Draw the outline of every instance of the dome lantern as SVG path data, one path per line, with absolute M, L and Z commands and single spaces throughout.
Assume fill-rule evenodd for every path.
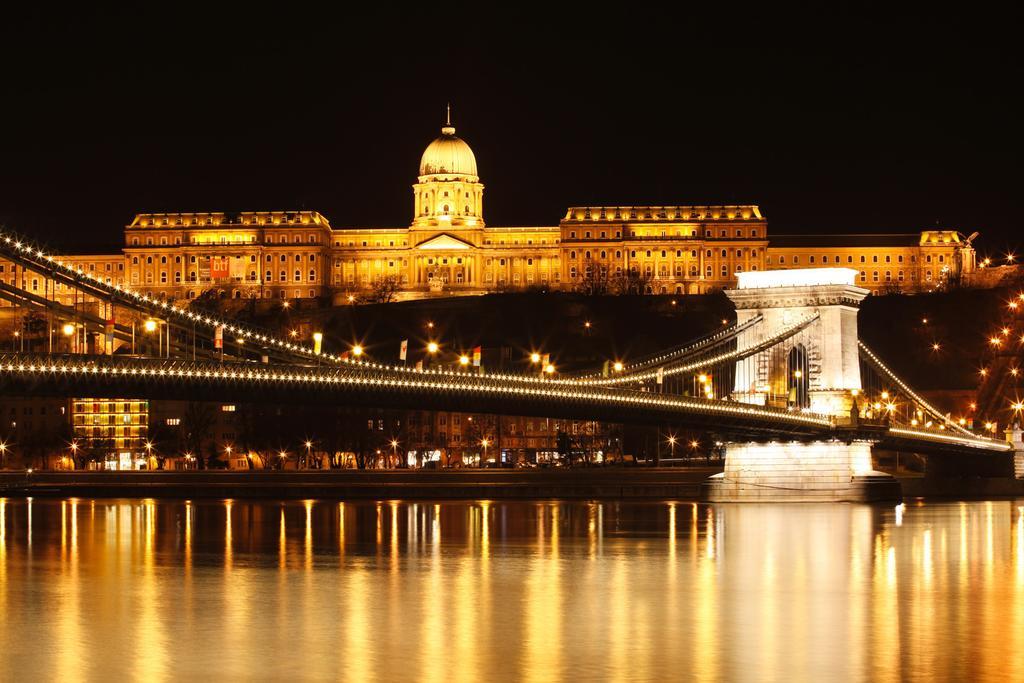
M 441 135 L 430 143 L 422 155 L 419 171 L 419 176 L 430 176 L 435 175 L 471 177 L 474 181 L 478 176 L 475 156 L 468 144 L 455 134 L 455 127 L 451 125 L 450 112 L 449 108 L 445 124 L 441 129 Z

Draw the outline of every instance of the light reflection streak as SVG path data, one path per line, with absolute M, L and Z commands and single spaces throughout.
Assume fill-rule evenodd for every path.
M 344 566 L 345 550 L 345 502 L 338 502 L 338 537 L 339 559 L 341 566 Z
M 361 683 L 379 678 L 379 674 L 371 669 L 372 651 L 366 640 L 374 636 L 369 611 L 370 594 L 368 572 L 364 565 L 349 568 L 343 575 L 345 580 L 340 613 L 341 620 L 344 624 L 342 638 L 345 646 L 339 649 L 345 652 L 346 656 L 340 673 L 346 680 Z M 416 639 L 424 642 L 430 638 Z
M 1015 538 L 1016 542 L 1015 549 L 1016 571 L 1018 586 L 1024 586 L 1024 506 L 1019 506 L 1016 508 L 1017 514 L 1016 525 L 1016 534 Z
M 55 610 L 57 621 L 57 641 L 62 645 L 56 652 L 56 680 L 72 680 L 78 677 L 83 654 L 81 647 L 81 604 L 79 566 L 77 544 L 77 499 L 61 501 L 62 533 L 62 553 L 61 582 L 62 590 L 59 599 L 59 608 Z
M 283 578 L 287 562 L 287 545 L 286 526 L 285 509 L 283 505 L 280 508 L 278 542 L 278 563 L 280 571 L 279 575 Z
M 233 501 L 229 499 L 224 501 L 225 515 L 224 548 L 224 566 L 226 574 L 230 574 L 233 564 L 233 548 L 232 525 L 232 517 Z
M 190 576 L 192 567 L 192 549 L 193 519 L 194 511 L 191 501 L 185 501 L 185 508 L 184 550 L 184 564 L 186 576 Z
M 526 569 L 525 586 L 526 601 L 525 630 L 525 640 L 523 650 L 523 681 L 550 681 L 560 678 L 563 608 L 560 564 L 558 560 L 559 552 L 559 504 L 538 503 L 536 507 L 538 531 L 535 552 Z M 544 531 L 547 526 L 548 513 L 550 513 L 550 543 L 546 543 Z
M 447 594 L 449 587 L 449 581 L 433 581 L 428 589 L 421 592 L 420 610 L 424 617 L 421 625 L 423 634 L 434 634 L 443 633 L 445 607 L 450 599 Z M 445 658 L 439 656 L 439 642 L 436 638 L 425 637 L 420 640 L 420 648 L 417 656 L 420 679 L 426 681 L 446 681 L 448 676 Z M 434 526 L 438 533 L 434 539 L 431 557 L 428 564 L 430 577 L 440 577 L 444 575 L 444 566 L 440 550 L 440 505 L 434 505 Z M 458 639 L 465 634 L 451 634 Z
M 717 626 L 719 610 L 717 584 L 717 567 L 714 558 L 714 536 L 713 521 L 716 509 L 713 505 L 706 508 L 707 516 L 703 540 L 704 544 L 703 554 L 699 549 L 693 554 L 697 564 L 694 586 L 696 620 L 700 627 L 695 630 L 693 650 L 694 660 L 694 680 L 706 681 L 716 678 L 719 664 L 717 657 L 719 651 Z M 694 524 L 697 525 L 697 506 L 694 510 Z
M 313 565 L 313 545 L 312 520 L 313 500 L 304 500 L 305 518 L 304 553 L 305 567 L 308 577 Z
M 389 512 L 391 521 L 389 542 L 391 554 L 390 561 L 391 570 L 396 575 L 399 568 L 399 544 L 398 521 L 398 501 L 389 501 Z
M 137 623 L 132 631 L 140 635 L 137 662 L 136 667 L 142 680 L 156 680 L 164 678 L 166 674 L 166 654 L 168 650 L 167 635 L 159 608 L 160 596 L 160 587 L 156 576 L 155 551 L 157 533 L 156 516 L 156 501 L 152 499 L 144 499 L 141 509 L 141 519 L 143 543 L 142 576 L 139 585 L 140 608 Z
M 929 528 L 923 531 L 922 539 L 922 552 L 921 563 L 922 567 L 923 583 L 926 588 L 930 588 L 932 583 L 933 574 L 932 553 L 932 532 Z

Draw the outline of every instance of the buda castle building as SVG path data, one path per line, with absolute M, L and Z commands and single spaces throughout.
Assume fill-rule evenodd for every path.
M 769 236 L 765 217 L 757 205 L 685 206 L 570 206 L 557 226 L 487 226 L 484 217 L 484 190 L 473 151 L 448 122 L 422 155 L 413 193 L 413 219 L 407 228 L 334 228 L 323 214 L 313 211 L 281 211 L 139 214 L 126 228 L 122 254 L 75 256 L 67 259 L 111 282 L 178 299 L 194 298 L 211 289 L 226 297 L 291 299 L 335 295 L 367 296 L 386 282 L 401 298 L 469 294 L 535 288 L 664 294 L 697 294 L 734 286 L 738 272 L 770 269 L 839 266 L 857 269 L 861 286 L 878 291 L 888 288 L 911 290 L 932 286 L 945 277 L 971 272 L 975 267 L 975 253 L 969 241 L 950 229 L 898 235 Z M 0 279 L 10 280 L 11 264 L 0 264 Z

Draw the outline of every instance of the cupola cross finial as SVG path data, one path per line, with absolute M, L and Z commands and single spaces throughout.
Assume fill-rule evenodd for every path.
M 451 126 L 450 107 L 450 103 L 447 103 L 446 108 L 446 126 Z

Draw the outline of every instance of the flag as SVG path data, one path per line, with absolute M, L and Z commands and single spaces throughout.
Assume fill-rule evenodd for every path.
M 550 354 L 544 354 L 542 357 L 542 361 L 541 366 L 542 372 L 550 363 Z
M 423 362 L 422 360 L 418 360 L 415 367 L 417 371 L 422 371 L 423 367 Z
M 319 355 L 322 349 L 322 341 L 323 337 L 322 333 L 318 332 L 313 334 L 314 346 L 314 354 Z
M 602 377 L 608 377 L 610 365 L 608 360 L 603 361 L 602 370 Z
M 114 319 L 107 319 L 105 325 L 105 351 L 106 355 L 113 355 L 114 337 Z
M 348 359 L 350 355 L 350 351 L 346 350 L 340 354 L 340 358 L 343 360 L 347 360 Z
M 662 366 L 657 369 L 657 380 L 656 380 L 658 385 L 662 385 L 664 377 L 664 370 Z
M 401 342 L 400 349 L 400 358 L 403 362 L 407 360 L 408 340 L 406 339 Z
M 481 346 L 477 346 L 473 348 L 472 355 L 472 363 L 474 367 L 480 367 L 481 363 L 482 350 Z
M 214 349 L 223 349 L 223 338 L 224 328 L 221 324 L 215 327 L 214 344 Z

